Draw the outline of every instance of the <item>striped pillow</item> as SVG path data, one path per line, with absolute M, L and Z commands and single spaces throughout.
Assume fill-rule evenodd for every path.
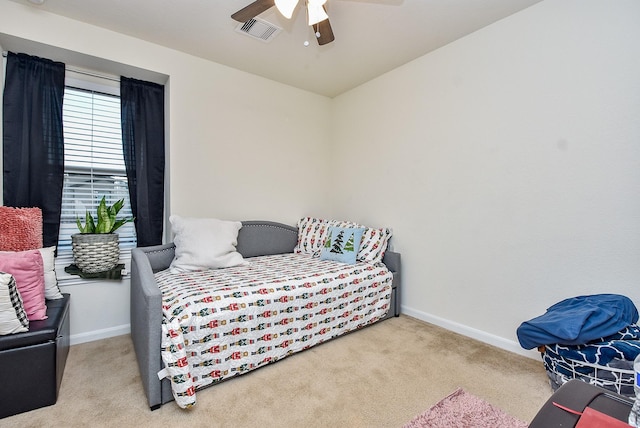
M 24 309 L 22 300 L 17 288 L 15 280 L 12 275 L 4 272 L 0 272 L 0 335 L 4 335 L 28 331 L 29 322 L 26 313 Z

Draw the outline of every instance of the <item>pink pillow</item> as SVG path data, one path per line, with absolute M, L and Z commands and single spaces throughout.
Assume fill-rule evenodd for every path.
M 18 290 L 23 301 L 23 305 L 28 318 L 30 321 L 47 319 L 44 292 L 44 267 L 42 255 L 39 250 L 28 250 L 30 251 L 12 252 L 0 251 L 0 271 L 11 274 L 15 279 Z
M 43 229 L 42 212 L 40 208 L 17 208 L 0 206 L 0 251 L 19 251 L 35 249 L 43 247 Z

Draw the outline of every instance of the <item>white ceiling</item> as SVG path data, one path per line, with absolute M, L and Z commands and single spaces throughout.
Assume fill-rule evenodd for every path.
M 237 32 L 238 23 L 229 16 L 254 0 L 46 0 L 43 5 L 35 6 L 27 0 L 12 0 L 24 4 L 152 42 L 329 97 L 333 97 L 455 40 L 536 3 L 542 0 L 328 0 L 327 7 L 336 41 L 324 46 L 318 46 L 311 29 L 306 25 L 303 6 L 299 5 L 292 19 L 284 19 L 273 7 L 258 17 L 284 29 L 277 37 L 268 43 Z M 311 42 L 308 47 L 303 46 L 305 41 Z

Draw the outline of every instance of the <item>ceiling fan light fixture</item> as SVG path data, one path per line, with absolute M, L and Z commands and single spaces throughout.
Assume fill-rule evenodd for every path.
M 298 3 L 298 0 L 275 0 L 275 4 L 279 12 L 287 19 L 291 19 L 294 10 Z
M 308 14 L 308 24 L 311 26 L 323 21 L 329 18 L 324 8 L 324 4 L 325 4 L 327 0 L 308 0 L 307 4 Z

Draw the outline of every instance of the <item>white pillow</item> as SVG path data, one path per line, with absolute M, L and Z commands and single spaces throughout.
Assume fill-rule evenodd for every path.
M 8 273 L 0 272 L 0 335 L 10 334 L 28 331 L 29 322 L 26 313 L 24 309 L 22 300 L 17 288 L 15 280 L 12 275 Z
M 43 259 L 44 273 L 45 298 L 49 300 L 62 299 L 63 297 L 58 287 L 55 269 L 55 245 L 50 247 L 38 249 L 41 253 Z
M 170 272 L 177 273 L 190 271 L 230 267 L 245 263 L 242 255 L 236 251 L 238 232 L 242 226 L 241 222 L 228 221 L 206 218 L 185 218 L 175 215 L 171 215 L 170 220 L 174 234 L 175 256 L 170 266 Z

